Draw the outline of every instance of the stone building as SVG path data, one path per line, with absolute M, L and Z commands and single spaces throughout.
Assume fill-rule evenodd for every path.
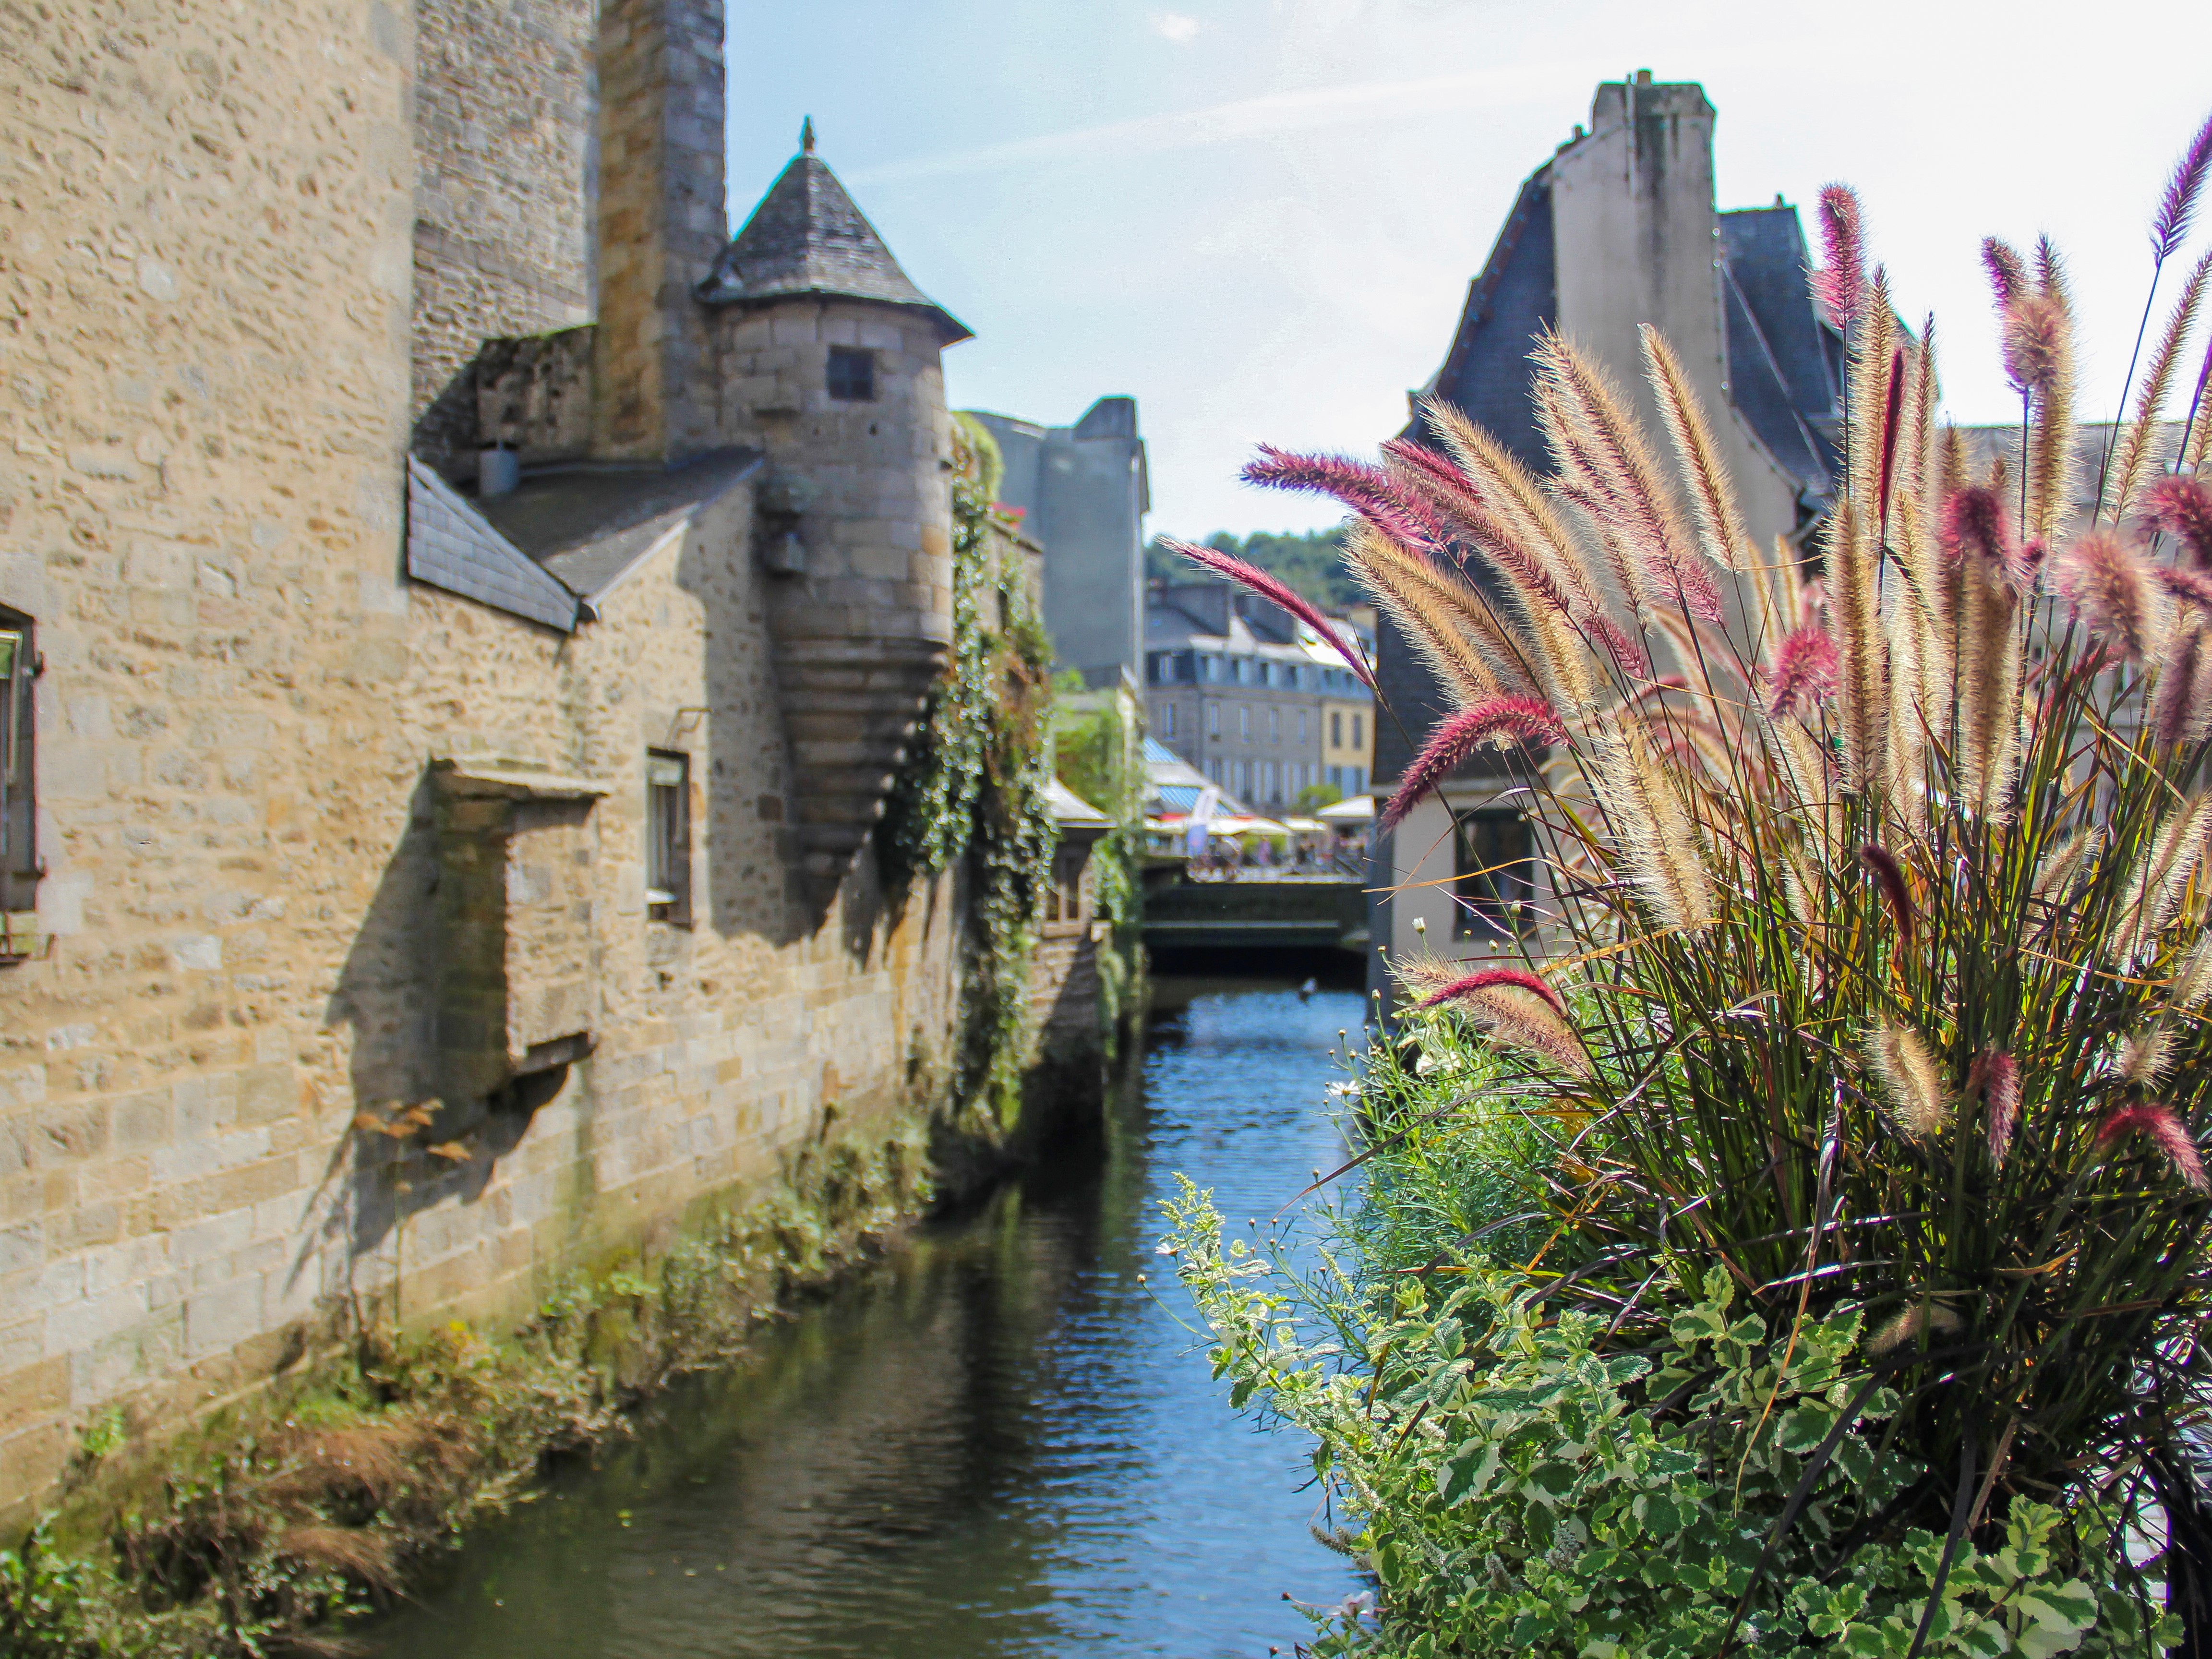
M 1808 250 L 1796 209 L 1787 204 L 1717 213 L 1712 181 L 1713 108 L 1695 83 L 1657 83 L 1642 70 L 1632 81 L 1598 87 L 1589 121 L 1522 183 L 1483 270 L 1474 280 L 1441 368 L 1421 392 L 1457 404 L 1540 474 L 1549 470 L 1531 396 L 1530 351 L 1553 329 L 1590 352 L 1634 398 L 1651 431 L 1660 429 L 1640 361 L 1638 325 L 1654 324 L 1673 344 L 1712 422 L 1750 536 L 1762 547 L 1781 536 L 1799 545 L 1825 507 L 1835 453 L 1843 347 L 1809 292 Z M 1470 957 L 1519 950 L 1516 938 L 1537 928 L 1544 904 L 1529 859 L 1534 842 L 1498 751 L 1486 749 L 1372 848 L 1376 944 L 1406 954 L 1422 943 Z M 1387 793 L 1449 705 L 1431 672 L 1386 617 L 1378 633 L 1377 675 L 1393 715 L 1376 732 L 1375 789 Z M 1403 435 L 1425 439 L 1418 418 Z M 1379 957 L 1370 977 L 1383 988 Z
M 966 331 L 915 289 L 809 144 L 732 240 L 725 220 L 723 22 L 719 0 L 359 0 L 238 8 L 195 0 L 88 0 L 0 15 L 0 750 L 7 871 L 0 988 L 0 1510 L 47 1489 L 87 1416 L 122 1401 L 146 1418 L 225 1397 L 298 1358 L 335 1297 L 391 1296 L 408 1314 L 490 1312 L 528 1297 L 540 1273 L 595 1253 L 664 1246 L 680 1225 L 776 1180 L 792 1148 L 823 1134 L 891 1135 L 933 1085 L 959 997 L 957 883 L 888 896 L 863 848 L 951 634 L 950 435 L 938 355 Z M 412 1103 L 428 1103 L 434 1129 L 398 1141 L 374 1131 Z
M 1145 672 L 1147 728 L 1153 736 L 1238 800 L 1259 811 L 1280 812 L 1294 805 L 1302 789 L 1323 781 L 1364 783 L 1364 747 L 1373 706 L 1364 685 L 1290 616 L 1264 599 L 1212 582 L 1156 586 L 1146 608 Z
M 1137 684 L 1143 644 L 1143 517 L 1150 509 L 1146 453 L 1133 398 L 1100 398 L 1073 427 L 1049 428 L 988 411 L 975 414 L 999 443 L 1005 464 L 1000 497 L 1024 514 L 1024 530 L 1042 545 L 1044 554 L 1043 612 L 1060 667 L 1079 670 L 1093 688 L 1122 678 Z

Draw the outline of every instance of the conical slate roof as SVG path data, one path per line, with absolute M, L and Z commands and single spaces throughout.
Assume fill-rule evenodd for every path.
M 811 154 L 811 147 L 787 167 L 697 290 L 702 300 L 709 304 L 756 304 L 806 295 L 849 298 L 915 308 L 935 322 L 946 345 L 973 337 L 970 331 L 920 291 L 908 278 L 884 242 L 828 167 Z

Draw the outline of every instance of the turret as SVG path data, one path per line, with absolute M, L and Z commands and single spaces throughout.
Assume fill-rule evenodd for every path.
M 951 431 L 939 354 L 970 333 L 915 287 L 814 149 L 811 120 L 800 149 L 700 285 L 720 374 L 720 441 L 763 450 L 769 460 L 758 497 L 755 555 L 769 578 L 770 617 L 795 765 L 796 828 L 811 874 L 833 884 L 868 834 L 951 639 Z

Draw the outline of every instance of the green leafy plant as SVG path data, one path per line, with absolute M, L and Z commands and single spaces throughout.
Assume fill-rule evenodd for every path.
M 1316 1470 L 1354 1507 L 1364 1524 L 1339 1542 L 1376 1576 L 1386 1617 L 1374 1622 L 1360 1598 L 1322 1614 L 1314 1654 L 1416 1659 L 1513 1652 L 1567 1659 L 1701 1659 L 1719 1652 L 1899 1659 L 1911 1650 L 1987 1659 L 2067 1653 L 2137 1655 L 2179 1639 L 2179 1624 L 2117 1586 L 2111 1537 L 2117 1511 L 2092 1504 L 2068 1512 L 2015 1497 L 1985 1553 L 1910 1528 L 1891 1543 L 1872 1541 L 1864 1526 L 1922 1473 L 1883 1431 L 1901 1405 L 1895 1389 L 1857 1376 L 1863 1316 L 1848 1304 L 1786 1331 L 1746 1310 L 1725 1269 L 1680 1291 L 1664 1333 L 1642 1352 L 1608 1344 L 1608 1322 L 1571 1309 L 1552 1316 L 1528 1277 L 1454 1249 L 1423 1270 L 1348 1289 L 1342 1277 L 1297 1275 L 1278 1256 L 1223 1237 L 1212 1199 L 1185 1182 L 1167 1208 L 1182 1272 L 1217 1340 L 1212 1362 L 1238 1404 L 1260 1403 L 1316 1438 Z

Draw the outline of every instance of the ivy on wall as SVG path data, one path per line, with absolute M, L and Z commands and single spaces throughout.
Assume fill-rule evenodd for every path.
M 1003 471 L 1000 455 L 989 433 L 969 416 L 956 414 L 952 514 L 954 642 L 949 671 L 931 694 L 910 757 L 890 797 L 877 846 L 888 886 L 933 878 L 966 859 L 970 886 L 960 1026 L 949 1085 L 958 1127 L 1002 1134 L 1014 1125 L 1026 1048 L 1030 966 L 1036 943 L 1041 895 L 1057 838 L 1048 803 L 1051 649 L 1006 520 L 994 507 Z

